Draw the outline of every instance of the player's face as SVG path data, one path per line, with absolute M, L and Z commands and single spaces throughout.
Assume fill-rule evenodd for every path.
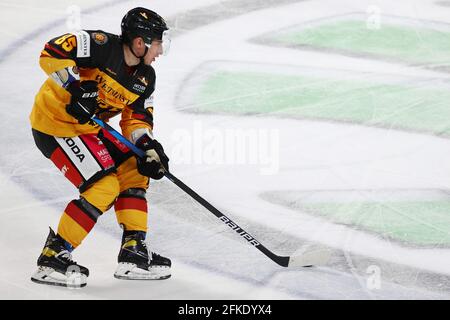
M 162 42 L 163 41 L 153 40 L 151 44 L 148 48 L 149 48 L 144 58 L 144 63 L 147 65 L 151 65 L 152 62 L 156 60 L 156 58 L 162 54 L 163 53 Z

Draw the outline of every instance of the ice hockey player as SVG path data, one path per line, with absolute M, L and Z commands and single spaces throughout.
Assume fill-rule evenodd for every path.
M 163 18 L 153 11 L 143 8 L 134 8 L 123 17 L 120 36 L 101 31 L 83 30 L 78 32 L 65 34 L 46 43 L 40 57 L 40 66 L 49 75 L 36 96 L 30 118 L 34 140 L 39 149 L 79 191 L 80 197 L 69 202 L 60 219 L 56 234 L 51 228 L 42 252 L 37 261 L 38 268 L 31 278 L 33 282 L 72 287 L 85 287 L 89 270 L 73 261 L 71 252 L 80 245 L 104 212 L 114 206 L 117 221 L 123 230 L 123 234 L 115 277 L 121 279 L 168 279 L 171 274 L 171 260 L 151 251 L 146 247 L 147 219 L 146 191 L 149 185 L 149 178 L 162 179 L 169 160 L 161 145 L 153 136 L 153 92 L 155 88 L 155 72 L 151 64 L 161 54 L 166 55 L 170 42 L 168 28 Z M 137 159 L 128 148 L 90 119 L 95 115 L 105 121 L 121 113 L 120 125 L 123 135 L 147 153 L 145 158 Z

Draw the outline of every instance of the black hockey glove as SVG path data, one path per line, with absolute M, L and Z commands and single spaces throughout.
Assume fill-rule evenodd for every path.
M 137 167 L 140 174 L 157 180 L 161 179 L 164 175 L 164 171 L 169 169 L 168 163 L 169 159 L 165 153 L 163 148 L 160 143 L 156 140 L 151 138 L 147 135 L 144 135 L 136 141 L 136 146 L 145 151 L 146 156 L 142 158 L 138 157 L 137 160 Z
M 88 81 L 76 82 L 72 83 L 68 88 L 68 90 L 72 95 L 70 103 L 66 107 L 66 112 L 76 118 L 80 124 L 84 124 L 88 122 L 95 113 L 98 107 L 97 99 L 98 93 L 97 82 L 92 80 L 86 80 Z

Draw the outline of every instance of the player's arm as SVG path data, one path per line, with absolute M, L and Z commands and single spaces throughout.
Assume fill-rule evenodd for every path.
M 80 124 L 87 123 L 98 107 L 97 100 L 98 93 L 97 84 L 95 81 L 84 81 L 80 82 L 80 77 L 78 71 L 78 67 L 88 67 L 93 66 L 93 57 L 91 54 L 91 38 L 88 32 L 82 30 L 75 33 L 68 33 L 47 42 L 41 53 L 39 62 L 41 67 L 57 85 L 67 90 L 71 95 L 71 100 L 65 109 L 68 113 L 77 119 Z
M 137 146 L 146 152 L 146 158 L 137 158 L 138 170 L 142 175 L 150 177 L 154 179 L 161 179 L 164 175 L 164 171 L 169 169 L 168 163 L 169 159 L 165 153 L 161 144 L 153 137 L 153 95 L 145 99 L 139 98 L 132 106 L 127 106 L 122 115 L 122 119 L 120 123 L 122 130 L 126 136 L 129 136 L 130 140 Z
M 133 104 L 125 106 L 120 123 L 122 130 L 126 136 L 128 136 L 134 144 L 143 134 L 152 134 L 153 126 L 153 96 L 146 98 L 142 97 L 138 98 Z
M 41 53 L 39 61 L 41 67 L 47 75 L 48 75 L 61 86 L 66 88 L 74 81 L 79 80 L 77 66 L 85 67 L 89 67 L 93 60 L 91 54 L 91 41 L 89 33 L 83 30 L 73 33 L 68 33 L 50 40 L 45 45 Z

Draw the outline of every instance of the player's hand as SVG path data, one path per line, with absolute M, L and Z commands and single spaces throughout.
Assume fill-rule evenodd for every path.
M 144 135 L 136 141 L 136 146 L 145 151 L 145 157 L 141 158 L 138 157 L 137 162 L 138 172 L 142 175 L 158 180 L 164 176 L 164 172 L 170 170 L 168 165 L 169 159 L 165 153 L 163 148 L 161 144 L 156 140 L 151 138 L 147 135 Z
M 97 82 L 92 80 L 86 80 L 88 81 L 77 82 L 79 81 L 73 83 L 69 86 L 68 90 L 72 95 L 70 103 L 66 107 L 66 112 L 76 118 L 80 124 L 84 124 L 88 122 L 95 113 L 98 107 L 97 99 L 98 93 Z

